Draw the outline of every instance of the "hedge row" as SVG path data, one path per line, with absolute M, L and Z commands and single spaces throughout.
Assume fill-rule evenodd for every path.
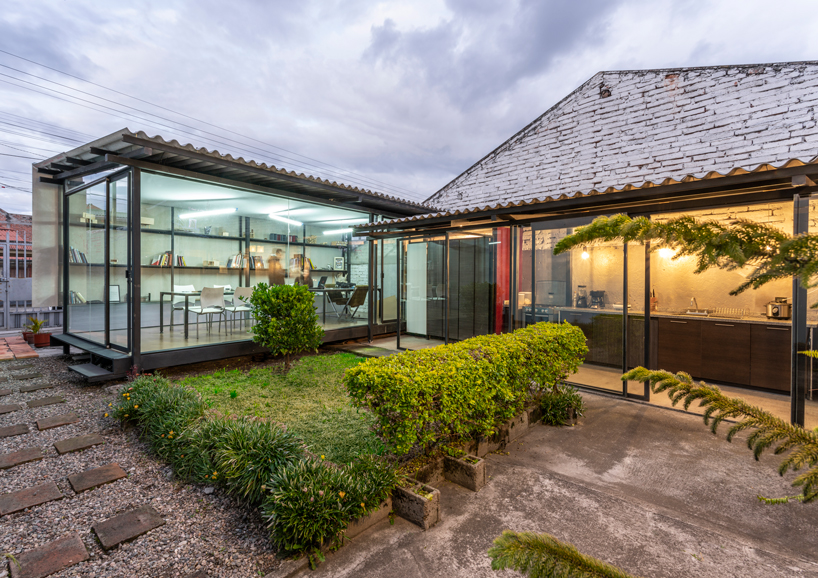
M 346 371 L 345 384 L 356 406 L 369 408 L 377 417 L 381 436 L 397 455 L 405 454 L 414 446 L 430 447 L 439 443 L 492 435 L 496 427 L 521 412 L 527 400 L 541 390 L 555 387 L 578 368 L 587 350 L 581 329 L 568 324 L 538 323 L 508 334 L 479 336 L 449 345 L 372 359 Z
M 345 467 L 338 468 L 307 457 L 302 440 L 273 423 L 249 417 L 225 417 L 207 411 L 206 404 L 195 390 L 172 383 L 162 376 L 140 375 L 124 389 L 113 411 L 115 418 L 138 425 L 151 448 L 157 455 L 171 464 L 177 476 L 188 481 L 221 486 L 230 494 L 251 506 L 261 505 L 263 516 L 267 520 L 271 538 L 280 550 L 291 553 L 314 552 L 325 542 L 337 538 L 350 522 L 376 509 L 398 482 L 395 470 L 376 458 L 365 456 Z

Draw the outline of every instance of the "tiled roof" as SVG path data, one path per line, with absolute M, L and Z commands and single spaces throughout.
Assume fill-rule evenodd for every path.
M 815 121 L 818 102 L 818 62 L 755 65 L 635 71 L 600 72 L 432 196 L 426 202 L 443 208 L 446 213 L 486 207 L 502 206 L 639 188 L 678 181 L 707 178 L 813 161 L 818 153 L 818 128 Z

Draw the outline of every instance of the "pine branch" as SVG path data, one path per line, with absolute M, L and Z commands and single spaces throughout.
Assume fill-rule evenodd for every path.
M 674 259 L 689 255 L 697 258 L 696 274 L 714 267 L 731 271 L 748 265 L 757 267 L 746 281 L 729 293 L 736 295 L 748 289 L 756 289 L 769 282 L 794 276 L 799 277 L 803 286 L 807 288 L 815 286 L 818 273 L 818 234 L 803 234 L 796 237 L 787 234 L 770 225 L 746 220 L 737 220 L 728 224 L 717 221 L 697 221 L 687 215 L 661 222 L 655 222 L 643 217 L 633 219 L 625 215 L 617 215 L 610 217 L 600 217 L 561 240 L 555 245 L 554 254 L 559 254 L 578 246 L 601 242 L 617 241 L 643 243 L 652 240 L 654 249 L 661 246 L 676 249 Z
M 580 553 L 574 546 L 560 541 L 548 534 L 536 534 L 529 532 L 515 532 L 507 530 L 494 540 L 494 545 L 487 552 L 492 561 L 492 570 L 513 569 L 531 578 L 637 578 L 615 567 L 597 559 Z
M 788 423 L 760 408 L 741 400 L 724 395 L 718 387 L 701 382 L 697 383 L 687 374 L 682 372 L 675 374 L 665 371 L 651 371 L 640 366 L 621 376 L 623 380 L 630 380 L 648 383 L 654 393 L 667 392 L 674 406 L 681 401 L 687 410 L 693 401 L 699 400 L 700 407 L 705 407 L 704 421 L 715 435 L 719 424 L 726 419 L 741 419 L 728 430 L 726 438 L 730 442 L 740 431 L 753 430 L 746 441 L 757 461 L 765 449 L 775 446 L 774 453 L 778 455 L 790 451 L 779 467 L 779 474 L 783 476 L 786 472 L 809 468 L 793 480 L 793 486 L 803 488 L 803 503 L 818 500 L 818 432 L 807 430 L 802 427 Z

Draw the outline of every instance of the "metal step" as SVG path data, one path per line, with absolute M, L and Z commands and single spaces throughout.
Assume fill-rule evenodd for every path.
M 98 382 L 122 378 L 126 376 L 126 373 L 119 374 L 115 374 L 106 369 L 90 363 L 85 364 L 69 366 L 69 370 L 76 372 L 86 377 L 88 382 Z

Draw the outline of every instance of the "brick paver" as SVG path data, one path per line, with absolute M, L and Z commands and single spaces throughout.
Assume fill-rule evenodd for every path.
M 44 455 L 41 449 L 36 447 L 22 449 L 15 452 L 0 455 L 0 470 L 8 469 L 12 467 L 33 461 L 43 459 Z
M 106 465 L 68 476 L 68 480 L 75 492 L 80 493 L 111 482 L 127 477 L 126 472 L 116 463 Z
M 16 556 L 19 567 L 12 561 L 9 565 L 11 569 L 11 578 L 42 578 L 78 563 L 89 559 L 88 552 L 78 533 L 71 533 L 56 540 L 34 549 L 22 553 Z
M 144 506 L 133 510 L 120 514 L 102 522 L 95 523 L 91 528 L 97 536 L 103 548 L 107 550 L 115 547 L 124 542 L 132 540 L 152 530 L 165 524 L 165 522 L 151 506 Z
M 59 454 L 63 454 L 90 448 L 90 447 L 104 443 L 104 439 L 96 434 L 88 434 L 55 442 L 54 446 Z
M 4 438 L 9 437 L 25 434 L 29 432 L 29 427 L 25 424 L 17 424 L 9 426 L 0 427 L 0 438 Z
M 75 423 L 79 420 L 78 415 L 74 412 L 70 412 L 68 413 L 41 419 L 36 421 L 36 425 L 40 431 Z
M 48 502 L 59 499 L 64 497 L 56 485 L 53 481 L 49 482 L 0 496 L 0 516 L 6 515 Z
M 64 398 L 60 396 L 51 396 L 49 397 L 41 398 L 27 402 L 28 408 L 34 408 L 51 405 L 57 404 L 66 402 Z

